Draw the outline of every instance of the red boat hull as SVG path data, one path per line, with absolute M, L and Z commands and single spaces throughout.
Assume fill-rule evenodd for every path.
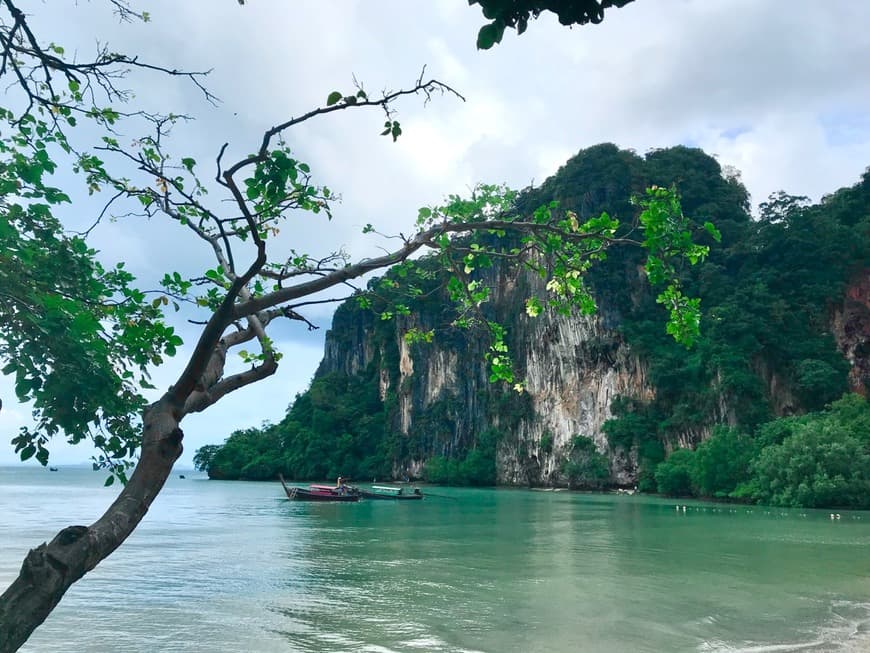
M 298 501 L 333 502 L 358 502 L 361 496 L 355 492 L 340 493 L 337 489 L 326 486 L 310 486 L 309 488 L 293 487 L 287 485 L 282 477 L 279 477 L 286 494 L 289 500 Z

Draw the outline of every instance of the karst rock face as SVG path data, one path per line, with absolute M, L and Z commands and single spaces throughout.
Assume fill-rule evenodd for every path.
M 841 305 L 836 306 L 833 313 L 832 328 L 839 348 L 850 364 L 849 382 L 850 390 L 867 397 L 870 390 L 870 268 L 865 268 L 853 278 L 847 289 L 845 298 Z
M 408 344 L 401 335 L 411 326 L 430 326 L 430 316 L 423 314 L 385 329 L 370 312 L 355 309 L 341 316 L 326 337 L 325 355 L 318 373 L 337 372 L 355 376 L 375 364 L 381 400 L 390 401 L 390 423 L 401 435 L 419 439 L 418 457 L 396 462 L 401 474 L 419 475 L 427 458 L 434 455 L 460 455 L 474 445 L 477 434 L 490 427 L 505 432 L 497 453 L 498 482 L 510 485 L 559 485 L 565 482 L 559 469 L 574 435 L 591 437 L 600 451 L 609 455 L 614 483 L 627 486 L 636 482 L 637 464 L 634 452 L 609 446 L 602 427 L 611 416 L 614 397 L 626 396 L 648 401 L 655 396 L 645 361 L 631 349 L 616 326 L 618 317 L 605 303 L 594 316 L 543 315 L 533 319 L 519 311 L 510 327 L 514 359 L 526 382 L 522 393 L 490 383 L 483 358 L 484 348 L 471 334 L 457 333 L 429 344 Z M 839 346 L 851 364 L 850 389 L 866 395 L 870 374 L 870 281 L 865 278 L 851 285 L 844 302 L 833 311 L 832 326 Z M 786 383 L 762 363 L 755 370 L 766 385 L 774 414 L 793 413 L 798 403 Z M 671 447 L 690 446 L 707 437 L 714 423 L 733 423 L 727 395 L 721 397 L 709 424 L 697 430 L 675 434 Z M 516 279 L 500 278 L 494 302 L 516 307 L 522 292 Z
M 485 312 L 505 326 L 515 367 L 524 384 L 522 392 L 491 382 L 484 358 L 487 342 L 477 333 L 454 328 L 446 294 L 431 297 L 408 316 L 386 321 L 350 301 L 338 309 L 326 338 L 325 355 L 318 372 L 365 376 L 378 385 L 391 429 L 411 444 L 394 464 L 396 475 L 420 476 L 424 464 L 435 455 L 461 459 L 476 447 L 481 433 L 493 429 L 499 433 L 496 455 L 497 482 L 510 485 L 566 485 L 562 468 L 576 436 L 588 436 L 609 460 L 612 484 L 633 486 L 640 472 L 637 446 L 609 445 L 604 425 L 612 417 L 616 397 L 672 408 L 655 382 L 662 374 L 662 359 L 650 358 L 650 345 L 638 346 L 638 325 L 650 325 L 641 335 L 664 332 L 664 317 L 643 321 L 658 308 L 643 276 L 639 255 L 616 254 L 590 282 L 599 307 L 595 316 L 543 314 L 533 319 L 525 313 L 524 302 L 530 293 L 543 292 L 543 281 L 531 272 L 492 266 L 480 278 L 492 291 Z M 743 244 L 766 228 L 750 217 L 748 195 L 737 177 L 699 150 L 681 147 L 654 151 L 643 157 L 609 144 L 581 151 L 540 187 L 521 196 L 520 211 L 555 199 L 585 219 L 605 211 L 625 221 L 635 211 L 628 199 L 649 185 L 677 183 L 687 215 L 713 221 L 722 232 L 722 241 L 693 282 L 707 312 L 701 325 L 722 343 L 754 331 L 760 324 L 748 302 L 742 316 L 721 307 L 744 306 L 727 295 L 740 280 L 740 267 L 755 254 Z M 796 385 L 797 359 L 783 363 L 782 353 L 767 358 L 765 347 L 773 350 L 779 336 L 775 326 L 767 329 L 768 342 L 746 359 L 731 354 L 731 368 L 717 368 L 715 345 L 701 352 L 705 371 L 697 385 L 679 382 L 683 392 L 704 394 L 697 415 L 656 434 L 665 450 L 698 445 L 718 424 L 743 426 L 748 400 L 762 406 L 767 418 L 819 409 L 806 405 L 806 390 Z M 848 388 L 866 395 L 870 384 L 870 270 L 859 265 L 851 270 L 845 293 L 829 297 L 820 311 L 829 315 L 813 327 L 829 340 L 835 361 L 822 369 L 849 371 Z M 411 327 L 436 330 L 434 342 L 409 345 L 402 336 Z M 862 183 L 837 195 L 863 208 L 870 183 L 866 176 Z M 716 321 L 727 327 L 741 319 L 740 325 L 716 335 Z M 735 377 L 755 394 L 735 392 Z M 839 219 L 851 229 L 860 218 Z M 800 314 L 785 319 L 802 320 Z
M 402 434 L 422 440 L 422 459 L 405 461 L 408 473 L 417 474 L 427 455 L 448 455 L 460 453 L 474 445 L 476 433 L 491 427 L 504 433 L 498 449 L 498 481 L 505 484 L 551 485 L 561 483 L 560 464 L 575 435 L 592 437 L 600 451 L 611 454 L 613 479 L 620 484 L 633 483 L 635 470 L 630 452 L 610 451 L 601 426 L 611 417 L 610 406 L 615 396 L 652 397 L 643 362 L 631 352 L 618 331 L 606 325 L 616 319 L 604 305 L 594 317 L 546 315 L 531 319 L 520 309 L 529 287 L 541 281 L 527 272 L 510 277 L 495 269 L 488 280 L 496 290 L 492 299 L 498 313 L 514 313 L 509 325 L 512 355 L 526 383 L 522 392 L 491 383 L 483 358 L 483 346 L 475 333 L 457 333 L 429 344 L 408 345 L 401 335 L 410 326 L 429 327 L 430 315 L 416 314 L 412 321 L 397 322 L 386 340 L 383 328 L 376 330 L 372 314 L 356 310 L 340 315 L 327 336 L 324 360 L 318 373 L 340 372 L 353 375 L 373 364 L 381 365 L 377 376 L 382 399 L 393 397 L 392 425 Z

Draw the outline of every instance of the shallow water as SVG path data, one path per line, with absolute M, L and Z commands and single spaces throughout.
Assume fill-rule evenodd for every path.
M 686 651 L 870 651 L 870 513 L 841 512 L 841 520 L 830 520 L 830 512 L 752 508 L 684 502 L 687 511 L 675 510 L 675 502 L 649 498 L 557 492 L 431 488 L 445 497 L 405 503 L 313 504 L 287 502 L 278 483 L 218 483 L 188 472 L 185 481 L 174 475 L 132 538 L 74 587 L 22 651 L 150 652 L 157 651 L 403 652 Z M 27 549 L 51 537 L 65 525 L 94 521 L 118 491 L 101 487 L 104 475 L 70 467 L 53 474 L 40 468 L 0 468 L 0 583 L 4 588 L 16 574 Z

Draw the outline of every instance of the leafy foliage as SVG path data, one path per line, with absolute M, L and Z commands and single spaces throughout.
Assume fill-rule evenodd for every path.
M 221 445 L 206 445 L 197 450 L 193 458 L 194 468 L 198 471 L 207 471 L 209 468 L 217 452 L 221 449 Z
M 663 462 L 658 465 L 655 470 L 655 478 L 659 491 L 663 494 L 670 496 L 689 496 L 693 495 L 691 478 L 694 459 L 693 451 L 686 449 L 677 449 Z
M 470 197 L 450 196 L 444 205 L 421 209 L 417 225 L 426 229 L 443 222 L 465 227 L 480 226 L 459 239 L 450 239 L 446 234 L 436 241 L 442 266 L 453 274 L 445 282 L 449 297 L 457 307 L 458 315 L 452 323 L 459 328 L 479 327 L 487 331 L 490 343 L 486 358 L 490 367 L 490 381 L 514 384 L 519 392 L 523 387 L 516 377 L 509 351 L 506 325 L 486 316 L 481 308 L 491 299 L 491 289 L 480 276 L 498 260 L 502 268 L 518 267 L 526 269 L 545 281 L 543 296 L 533 294 L 526 299 L 524 311 L 529 317 L 536 317 L 546 308 L 562 315 L 595 313 L 597 306 L 586 280 L 589 271 L 608 259 L 608 249 L 617 244 L 637 246 L 646 252 L 646 275 L 653 286 L 665 286 L 657 301 L 667 306 L 669 318 L 664 329 L 680 344 L 690 347 L 699 333 L 699 301 L 683 294 L 679 270 L 683 264 L 695 265 L 704 259 L 709 249 L 694 242 L 694 224 L 683 214 L 678 192 L 673 188 L 653 187 L 634 199 L 640 210 L 635 221 L 622 223 L 605 212 L 583 219 L 574 211 L 553 199 L 529 211 L 530 201 L 503 187 L 479 184 Z M 407 266 L 400 282 L 388 278 L 381 289 L 397 288 L 415 290 L 414 281 L 421 268 Z M 620 231 L 641 233 L 641 240 L 620 235 Z M 716 229 L 709 224 L 703 229 L 718 236 Z M 399 313 L 408 308 L 401 304 L 396 307 Z M 393 317 L 388 310 L 382 316 Z
M 780 443 L 765 447 L 752 462 L 752 478 L 740 493 L 763 503 L 782 506 L 870 508 L 870 406 L 864 398 L 857 395 L 850 395 L 833 404 L 829 411 L 813 415 L 795 427 L 793 432 Z
M 599 150 L 597 160 L 619 178 L 613 185 L 629 185 L 639 176 L 643 183 L 677 183 L 685 212 L 699 221 L 715 222 L 722 244 L 714 247 L 716 234 L 700 235 L 698 243 L 711 246 L 705 262 L 678 272 L 685 290 L 704 301 L 704 326 L 694 348 L 685 351 L 660 333 L 664 318 L 649 294 L 629 291 L 618 283 L 637 260 L 630 252 L 612 253 L 606 269 L 610 275 L 592 272 L 591 281 L 597 296 L 609 297 L 622 317 L 621 326 L 629 343 L 649 364 L 649 379 L 656 392 L 651 403 L 633 401 L 623 410 L 616 406 L 615 418 L 604 427 L 613 446 L 639 446 L 641 473 L 655 467 L 660 446 L 651 448 L 655 456 L 647 460 L 642 451 L 655 442 L 665 444 L 689 436 L 696 444 L 709 425 L 722 421 L 723 403 L 740 430 L 750 432 L 773 417 L 775 411 L 818 410 L 846 392 L 848 363 L 838 350 L 829 326 L 831 304 L 840 302 L 848 282 L 856 276 L 870 256 L 870 175 L 865 174 L 859 184 L 836 192 L 817 205 L 780 193 L 764 204 L 760 221 L 749 221 L 746 193 L 736 175 L 724 173 L 716 161 L 697 150 L 681 147 L 650 152 L 643 161 L 627 167 L 614 151 Z M 576 202 L 579 194 L 564 186 L 552 188 L 563 203 Z M 595 178 L 585 157 L 571 178 Z
M 823 412 L 776 420 L 762 426 L 751 436 L 743 435 L 735 430 L 722 428 L 695 450 L 679 449 L 656 467 L 655 476 L 659 491 L 667 495 L 729 498 L 790 507 L 844 507 L 864 509 L 870 506 L 870 405 L 860 395 L 847 395 Z
M 492 21 L 480 29 L 477 39 L 477 48 L 488 49 L 501 41 L 506 27 L 515 28 L 519 35 L 527 29 L 529 18 L 536 18 L 545 10 L 556 14 L 560 23 L 567 26 L 602 23 L 605 9 L 613 7 L 622 7 L 634 0 L 469 0 L 469 5 L 480 4 L 485 17 Z
M 106 270 L 97 259 L 97 253 L 81 235 L 65 233 L 56 212 L 71 199 L 48 181 L 57 168 L 52 151 L 68 154 L 71 150 L 63 133 L 44 120 L 29 114 L 16 118 L 11 112 L 0 109 L 0 118 L 4 126 L 0 140 L 0 208 L 5 216 L 0 226 L 0 357 L 4 358 L 3 374 L 14 375 L 17 400 L 33 402 L 35 429 L 24 427 L 12 442 L 23 461 L 35 456 L 44 466 L 48 461 L 48 440 L 61 432 L 74 444 L 88 438 L 102 453 L 97 462 L 110 466 L 123 478 L 125 468 L 139 446 L 139 412 L 145 407 L 139 388 L 150 386 L 147 368 L 174 354 L 182 339 L 162 320 L 162 305 L 153 303 L 134 285 L 135 279 L 121 264 Z
M 694 492 L 701 496 L 723 498 L 732 496 L 737 487 L 748 479 L 750 462 L 757 450 L 756 442 L 734 429 L 719 426 L 710 438 L 701 443 L 696 449 L 690 475 Z
M 213 445 L 201 448 L 196 452 L 195 463 L 198 469 L 205 469 L 211 478 L 221 480 L 266 480 L 275 478 L 280 470 L 280 454 L 280 440 L 274 430 L 267 426 L 262 429 L 250 428 L 233 432 L 221 448 Z
M 572 439 L 569 453 L 563 460 L 561 464 L 561 470 L 567 479 L 569 486 L 585 489 L 602 489 L 610 479 L 610 471 L 609 458 L 598 451 L 593 440 L 589 437 L 577 435 Z
M 448 485 L 483 486 L 495 485 L 497 476 L 496 463 L 496 450 L 498 442 L 501 438 L 501 434 L 492 428 L 478 435 L 476 446 L 467 453 L 464 458 L 453 459 L 442 456 L 436 456 L 428 460 L 424 468 L 424 478 L 429 482 Z
M 206 470 L 211 478 L 227 480 L 271 480 L 281 473 L 289 478 L 300 480 L 319 480 L 338 477 L 362 479 L 391 476 L 389 441 L 385 427 L 384 408 L 377 395 L 377 385 L 363 379 L 331 374 L 316 378 L 308 392 L 298 397 L 283 420 L 278 424 L 236 431 L 221 445 L 209 445 L 198 449 L 195 460 L 198 468 Z

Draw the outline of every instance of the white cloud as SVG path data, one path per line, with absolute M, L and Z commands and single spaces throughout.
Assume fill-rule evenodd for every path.
M 29 416 L 22 410 L 13 404 L 13 407 L 6 407 L 0 409 L 0 431 L 4 436 L 17 434 L 19 428 L 29 423 Z M 14 391 L 11 383 L 4 383 L 2 387 L 4 396 L 9 397 L 10 395 L 14 396 Z M 6 406 L 12 403 L 11 401 L 6 401 Z
M 435 59 L 433 69 L 438 71 L 445 79 L 450 80 L 450 84 L 459 87 L 464 86 L 469 80 L 469 73 L 467 68 L 450 49 L 446 42 L 442 39 L 438 38 L 430 38 L 427 42 L 427 48 L 429 52 Z

